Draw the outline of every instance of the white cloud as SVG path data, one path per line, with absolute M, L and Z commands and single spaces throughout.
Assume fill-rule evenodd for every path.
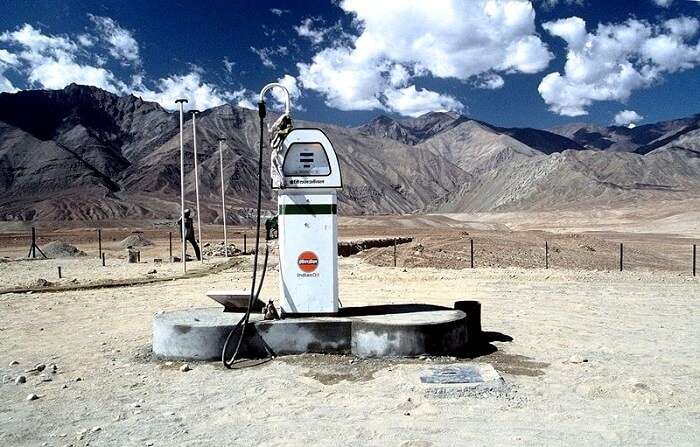
M 633 18 L 621 24 L 600 24 L 594 32 L 587 32 L 585 21 L 577 17 L 572 17 L 542 24 L 550 34 L 560 37 L 567 42 L 567 56 L 563 74 L 558 72 L 548 74 L 541 82 L 538 89 L 550 110 L 562 115 L 575 116 L 585 115 L 587 107 L 595 101 L 626 101 L 634 90 L 647 87 L 661 80 L 664 74 L 694 67 L 700 63 L 700 44 L 687 41 L 696 34 L 699 26 L 698 19 L 684 17 L 667 21 L 657 26 Z
M 110 54 L 116 59 L 121 61 L 123 65 L 140 64 L 139 46 L 137 42 L 130 31 L 123 28 L 116 22 L 112 19 L 108 17 L 95 16 L 88 13 L 89 18 L 95 25 L 101 38 L 108 43 Z
M 95 42 L 95 41 L 94 37 L 89 34 L 85 33 L 87 34 L 81 34 L 77 36 L 78 43 L 82 46 L 88 48 L 94 46 Z
M 11 93 L 17 91 L 17 89 L 12 83 L 4 74 L 7 68 L 15 66 L 19 64 L 19 60 L 16 55 L 13 54 L 4 49 L 0 49 L 0 93 L 7 92 Z
M 19 64 L 19 60 L 16 55 L 4 49 L 0 49 L 0 66 L 4 65 L 5 66 L 15 66 Z
M 29 86 L 50 89 L 61 89 L 72 83 L 95 86 L 119 95 L 130 93 L 140 96 L 146 100 L 159 102 L 163 107 L 172 110 L 176 108 L 174 101 L 182 96 L 190 101 L 187 108 L 204 109 L 231 102 L 243 107 L 254 108 L 254 94 L 246 89 L 231 91 L 203 81 L 204 71 L 201 67 L 189 64 L 189 73 L 162 77 L 153 84 L 144 82 L 142 73 L 133 74 L 128 83 L 121 80 L 105 67 L 108 57 L 122 63 L 126 60 L 136 60 L 134 51 L 113 53 L 116 48 L 125 49 L 130 47 L 138 49 L 138 44 L 111 47 L 102 54 L 98 53 L 99 48 L 93 48 L 94 53 L 87 53 L 85 49 L 87 40 L 94 42 L 94 35 L 80 35 L 76 37 L 78 44 L 68 36 L 54 36 L 45 34 L 27 23 L 16 30 L 3 32 L 0 36 L 0 42 L 10 46 L 12 50 L 0 49 L 0 91 L 16 91 L 17 89 L 4 75 L 4 71 L 9 68 L 23 74 Z
M 667 8 L 672 4 L 673 0 L 652 0 L 656 5 L 660 7 Z
M 329 106 L 345 110 L 381 109 L 412 113 L 432 100 L 435 107 L 451 106 L 458 110 L 462 107 L 455 99 L 409 85 L 412 79 L 425 76 L 465 80 L 496 72 L 510 73 L 515 72 L 532 73 L 544 70 L 553 56 L 535 33 L 535 13 L 530 1 L 514 0 L 447 0 L 440 2 L 428 2 L 421 0 L 409 0 L 401 2 L 378 2 L 374 0 L 345 0 L 339 5 L 348 13 L 353 14 L 360 33 L 352 42 L 323 49 L 314 55 L 311 62 L 298 64 L 303 87 L 321 92 Z M 413 101 L 421 107 L 405 107 L 411 94 L 416 95 Z
M 614 123 L 619 126 L 623 126 L 634 125 L 635 123 L 644 119 L 644 117 L 640 115 L 635 111 L 628 110 L 624 110 L 617 113 L 614 118 Z
M 412 85 L 406 88 L 398 89 L 390 88 L 385 91 L 386 103 L 390 109 L 403 115 L 415 117 L 434 111 L 463 111 L 463 105 L 453 97 L 424 89 L 417 90 L 415 86 Z
M 269 68 L 274 69 L 276 68 L 276 64 L 272 61 L 271 56 L 282 55 L 288 55 L 288 48 L 285 46 L 279 46 L 276 48 L 256 48 L 251 45 L 250 50 L 257 55 L 258 55 L 263 65 Z
M 488 73 L 483 76 L 477 80 L 476 86 L 486 89 L 498 89 L 502 87 L 505 83 L 502 77 L 497 74 L 493 73 Z
M 229 92 L 202 81 L 200 72 L 194 71 L 184 75 L 175 75 L 159 79 L 156 83 L 156 90 L 151 90 L 140 83 L 134 86 L 133 94 L 141 97 L 145 100 L 157 102 L 167 109 L 174 110 L 178 107 L 175 103 L 176 99 L 185 98 L 189 100 L 185 106 L 186 110 L 194 109 L 201 110 L 222 105 L 230 101 L 240 101 L 245 100 L 245 91 Z
M 322 28 L 314 28 L 313 18 L 305 18 L 299 26 L 294 26 L 294 30 L 296 31 L 299 36 L 307 38 L 315 45 L 317 45 L 323 42 L 325 34 L 325 30 Z
M 0 41 L 18 46 L 21 50 L 16 56 L 21 62 L 21 67 L 26 73 L 29 84 L 49 89 L 60 89 L 71 83 L 75 83 L 96 86 L 114 93 L 123 92 L 126 87 L 124 83 L 120 81 L 110 72 L 104 68 L 91 66 L 77 61 L 77 45 L 67 37 L 46 35 L 28 24 L 12 32 L 5 32 L 0 35 Z
M 270 12 L 278 16 L 280 16 L 287 13 L 290 13 L 290 10 L 281 9 L 277 8 L 272 8 L 271 7 Z

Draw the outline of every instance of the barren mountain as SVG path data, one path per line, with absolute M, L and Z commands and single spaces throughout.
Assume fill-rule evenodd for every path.
M 83 220 L 118 218 L 174 218 L 179 202 L 179 129 L 177 115 L 133 96 L 119 97 L 93 87 L 72 85 L 60 91 L 30 91 L 0 95 L 0 219 L 23 220 L 37 218 L 52 220 L 76 219 Z M 392 140 L 363 135 L 355 131 L 331 125 L 295 122 L 296 127 L 323 127 L 338 149 L 344 184 L 339 197 L 341 212 L 348 214 L 408 212 L 425 206 L 460 184 L 465 172 L 430 151 L 421 151 Z M 224 151 L 227 200 L 233 211 L 229 218 L 235 221 L 250 216 L 257 183 L 258 119 L 255 111 L 225 105 L 200 113 L 198 120 L 198 157 L 203 217 L 209 221 L 220 221 L 220 182 L 217 137 L 222 136 L 227 139 Z M 184 134 L 186 154 L 186 194 L 190 205 L 194 199 L 194 182 L 191 114 L 187 114 Z M 268 181 L 264 181 L 266 206 L 274 208 Z M 265 153 L 264 175 L 269 176 L 269 153 Z
M 700 128 L 700 114 L 692 117 L 637 126 L 632 128 L 617 126 L 603 127 L 581 123 L 576 123 L 559 126 L 549 129 L 554 133 L 569 138 L 590 149 L 624 152 L 635 152 L 641 154 L 645 154 L 665 145 L 689 132 Z
M 623 140 L 642 143 L 631 154 L 615 150 L 583 150 L 583 131 L 591 133 L 593 128 L 577 125 L 561 131 L 567 137 L 535 129 L 504 129 L 452 113 L 435 112 L 402 121 L 382 116 L 357 129 L 295 120 L 295 127 L 321 127 L 333 141 L 341 164 L 344 188 L 339 194 L 341 214 L 407 213 L 417 211 L 454 211 L 570 208 L 580 206 L 603 206 L 660 199 L 698 198 L 700 185 L 698 117 L 629 129 L 596 129 L 602 139 L 614 136 L 620 148 Z M 0 95 L 0 220 L 34 220 L 174 219 L 179 209 L 179 134 L 178 115 L 134 96 L 120 97 L 93 87 L 73 85 L 57 91 L 29 91 Z M 198 113 L 198 159 L 203 222 L 221 222 L 218 137 L 224 136 L 224 177 L 230 221 L 237 222 L 252 217 L 257 182 L 258 112 L 226 105 Z M 194 206 L 194 182 L 191 114 L 187 114 L 184 128 L 187 206 Z M 275 208 L 268 180 L 264 180 L 265 207 Z M 269 153 L 266 146 L 264 176 L 268 178 Z
M 507 128 L 499 127 L 480 121 L 471 119 L 454 112 L 431 112 L 416 118 L 409 118 L 398 120 L 382 115 L 357 128 L 361 132 L 371 135 L 393 139 L 411 145 L 419 144 L 436 135 L 450 130 L 466 122 L 471 122 L 489 129 L 494 133 L 506 135 L 544 153 L 560 152 L 569 149 L 579 150 L 585 147 L 567 137 L 548 131 L 530 128 Z

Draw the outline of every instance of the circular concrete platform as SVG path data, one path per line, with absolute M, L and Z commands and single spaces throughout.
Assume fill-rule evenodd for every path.
M 243 355 L 250 358 L 277 355 L 315 353 L 351 354 L 362 357 L 401 357 L 423 355 L 453 355 L 463 351 L 469 340 L 469 334 L 475 332 L 467 327 L 474 324 L 464 311 L 437 306 L 402 305 L 398 306 L 370 306 L 344 309 L 338 316 L 291 318 L 263 322 L 261 314 L 252 314 L 243 347 Z M 153 321 L 153 350 L 156 356 L 166 359 L 216 360 L 221 358 L 221 351 L 226 338 L 244 314 L 238 313 L 224 313 L 221 308 L 196 308 L 157 313 Z

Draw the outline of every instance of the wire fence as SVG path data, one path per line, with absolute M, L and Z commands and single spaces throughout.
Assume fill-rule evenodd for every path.
M 676 242 L 663 248 L 659 245 L 649 248 L 648 243 L 640 250 L 642 244 L 605 242 L 605 247 L 598 247 L 601 253 L 596 253 L 596 248 L 583 244 L 580 250 L 562 247 L 556 241 L 544 240 L 538 250 L 535 240 L 527 248 L 507 246 L 507 242 L 499 244 L 494 242 L 495 238 L 481 240 L 471 237 L 467 239 L 451 236 L 450 244 L 440 249 L 442 243 L 434 243 L 432 258 L 427 256 L 420 242 L 413 241 L 411 246 L 412 238 L 395 238 L 393 245 L 371 259 L 378 265 L 409 267 L 431 265 L 437 267 L 444 266 L 455 268 L 502 267 L 509 266 L 531 268 L 571 268 L 577 257 L 586 258 L 588 263 L 600 270 L 634 270 L 642 267 L 668 271 L 685 271 L 693 276 L 697 276 L 697 243 L 685 244 Z M 127 257 L 127 238 L 136 234 L 152 244 L 139 248 L 149 256 L 164 258 L 171 261 L 180 253 L 180 234 L 177 228 L 165 227 L 134 231 L 128 228 L 96 228 L 92 231 L 67 229 L 40 231 L 33 227 L 28 230 L 0 235 L 0 256 L 6 259 L 35 259 L 45 257 L 42 248 L 54 240 L 73 245 L 87 255 L 98 259 L 104 265 L 106 256 Z M 254 237 L 253 230 L 241 227 L 232 229 L 229 242 L 248 254 L 249 236 Z M 221 229 L 215 226 L 203 228 L 203 241 L 205 245 L 222 243 Z M 654 252 L 657 266 L 650 261 L 639 261 L 649 252 Z M 658 254 L 673 251 L 672 260 L 661 261 Z

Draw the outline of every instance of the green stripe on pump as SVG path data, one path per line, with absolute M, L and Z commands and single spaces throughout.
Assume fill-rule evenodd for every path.
M 288 204 L 286 205 L 279 205 L 279 209 L 278 211 L 280 215 L 316 215 L 337 214 L 337 204 Z

